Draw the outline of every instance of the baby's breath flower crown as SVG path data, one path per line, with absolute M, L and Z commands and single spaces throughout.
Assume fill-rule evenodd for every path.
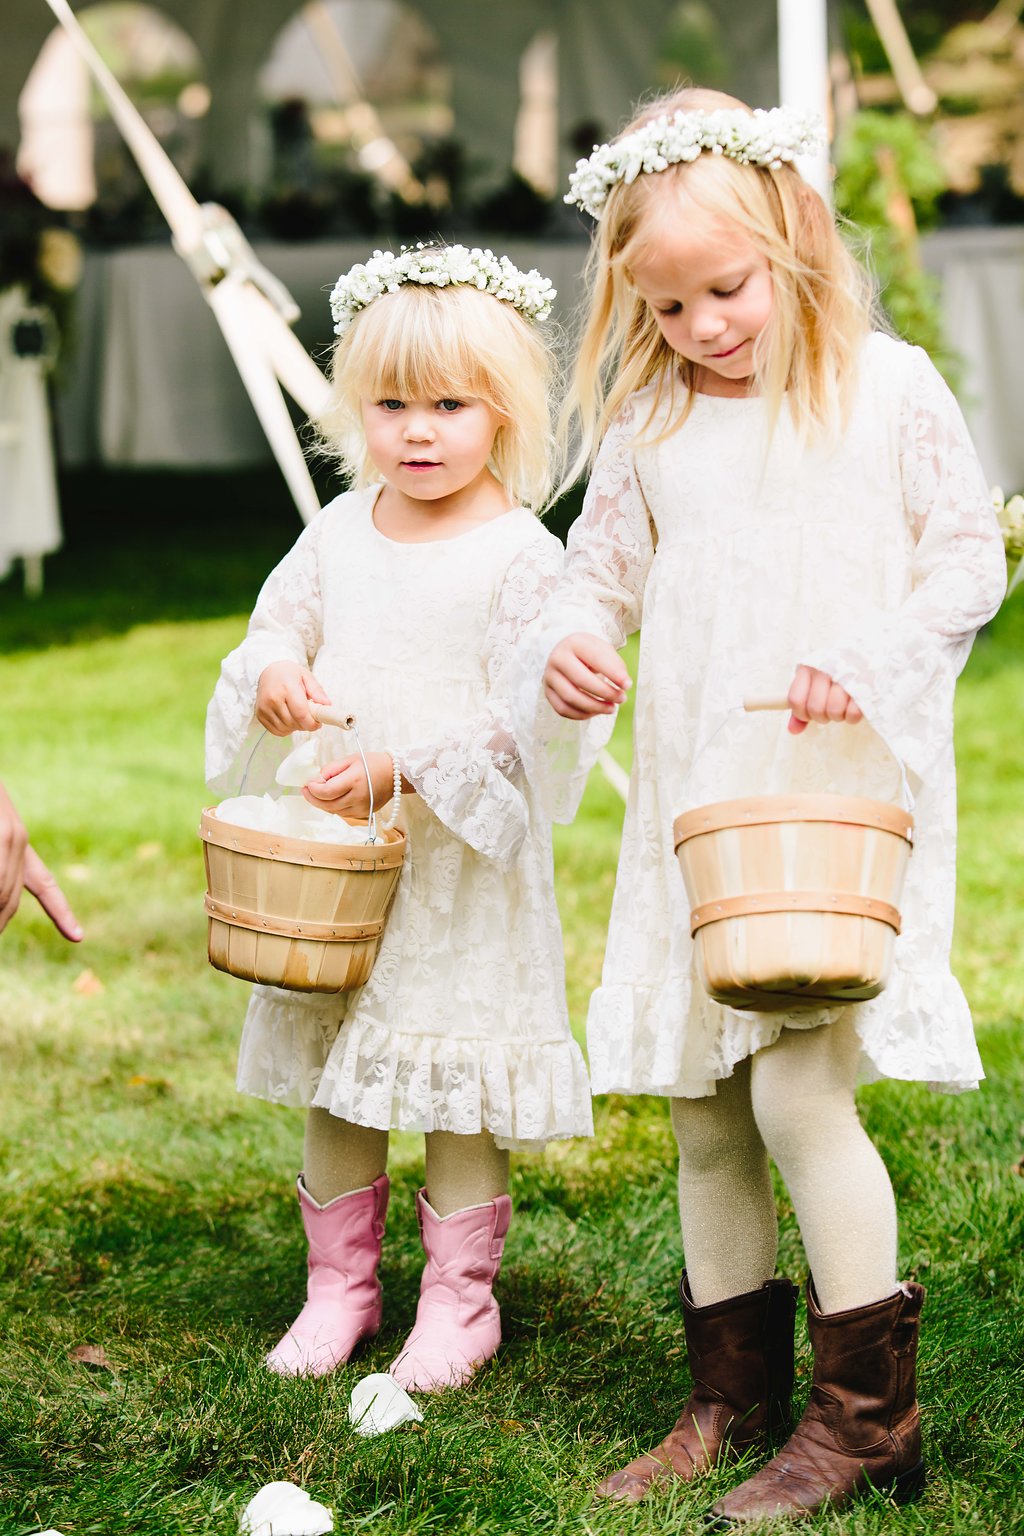
M 611 188 L 619 182 L 630 184 L 642 173 L 662 172 L 671 165 L 696 160 L 703 151 L 725 156 L 741 163 L 776 169 L 800 155 L 816 151 L 825 141 L 822 119 L 816 114 L 795 109 L 777 108 L 769 110 L 757 109 L 751 113 L 736 109 L 682 111 L 656 118 L 614 142 L 596 147 L 590 158 L 580 160 L 570 178 L 570 191 L 563 199 L 599 219 Z
M 535 269 L 522 273 L 509 258 L 486 249 L 459 246 L 420 246 L 402 249 L 399 254 L 376 250 L 368 262 L 357 264 L 338 279 L 329 300 L 337 337 L 345 333 L 358 313 L 378 298 L 408 283 L 437 287 L 468 285 L 509 303 L 529 320 L 542 321 L 549 316 L 556 293 L 552 283 Z

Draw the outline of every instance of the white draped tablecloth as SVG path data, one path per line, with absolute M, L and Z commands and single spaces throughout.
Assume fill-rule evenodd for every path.
M 936 232 L 922 243 L 924 262 L 941 281 L 943 314 L 947 338 L 963 359 L 963 375 L 958 394 L 989 483 L 1001 485 L 1007 493 L 1024 489 L 1024 225 L 993 228 L 969 228 Z
M 151 246 L 87 254 L 80 294 L 75 348 L 58 401 L 58 439 L 63 463 L 133 466 L 165 465 L 180 468 L 230 468 L 270 462 L 272 456 L 215 320 L 188 269 L 170 247 Z M 325 370 L 334 333 L 327 300 L 338 275 L 373 252 L 374 240 L 307 244 L 261 243 L 256 248 L 260 260 L 283 281 L 303 310 L 295 332 Z M 463 241 L 503 250 L 521 267 L 538 267 L 559 289 L 558 312 L 563 320 L 581 295 L 579 276 L 587 251 L 582 242 L 541 244 L 503 241 L 481 236 Z
M 236 467 L 269 462 L 270 452 L 214 320 L 186 267 L 168 246 L 152 246 L 89 254 L 80 296 L 76 351 L 58 402 L 59 447 L 64 462 L 131 466 Z M 961 399 L 987 478 L 1010 492 L 1024 486 L 1024 227 L 943 230 L 922 242 L 925 264 L 941 278 L 947 335 L 965 363 Z M 305 244 L 263 243 L 256 248 L 262 261 L 287 285 L 303 310 L 296 332 L 324 367 L 332 339 L 327 297 L 338 274 L 371 253 L 373 239 Z M 587 253 L 583 241 L 527 242 L 481 236 L 464 239 L 504 250 L 521 266 L 537 266 L 560 290 L 555 316 L 564 323 L 583 295 L 580 276 Z

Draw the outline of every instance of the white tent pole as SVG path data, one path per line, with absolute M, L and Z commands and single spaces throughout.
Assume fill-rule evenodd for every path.
M 829 71 L 826 0 L 777 0 L 779 81 L 780 101 L 783 106 L 813 111 L 819 114 L 828 126 L 830 119 Z M 804 177 L 827 201 L 831 202 L 831 172 L 828 146 L 824 146 L 816 155 L 798 157 L 797 165 Z

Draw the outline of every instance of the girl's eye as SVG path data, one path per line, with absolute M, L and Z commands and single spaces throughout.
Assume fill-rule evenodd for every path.
M 438 402 L 438 406 L 441 411 L 448 413 L 452 413 L 456 412 L 462 408 L 462 402 L 454 399 L 445 399 Z
M 403 407 L 403 402 L 393 399 L 383 399 L 377 403 L 386 411 L 393 412 L 400 411 Z
M 658 308 L 656 312 L 661 315 L 667 316 L 679 313 L 681 310 L 681 305 L 677 302 L 666 307 Z
M 740 292 L 745 283 L 746 279 L 744 279 L 731 289 L 726 290 L 718 289 L 713 291 L 715 297 L 722 298 L 728 298 L 734 296 Z

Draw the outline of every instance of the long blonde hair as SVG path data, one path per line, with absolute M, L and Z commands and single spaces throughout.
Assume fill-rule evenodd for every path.
M 360 312 L 334 348 L 331 365 L 332 401 L 318 423 L 325 449 L 338 458 L 356 486 L 370 485 L 380 477 L 369 456 L 362 426 L 361 404 L 364 399 L 414 399 L 477 398 L 486 402 L 500 418 L 490 462 L 493 473 L 515 503 L 540 510 L 549 498 L 553 477 L 553 434 L 551 420 L 551 356 L 537 328 L 506 302 L 462 283 L 439 287 L 409 283 L 376 299 Z
M 668 424 L 657 440 L 676 430 L 688 416 L 696 394 L 696 369 L 667 345 L 651 310 L 631 282 L 630 264 L 657 245 L 657 219 L 686 217 L 690 210 L 735 226 L 768 262 L 773 282 L 772 313 L 754 348 L 754 386 L 767 402 L 770 424 L 776 422 L 785 396 L 795 424 L 804 438 L 833 435 L 844 418 L 852 398 L 859 345 L 873 323 L 870 279 L 846 249 L 826 204 L 789 163 L 772 170 L 705 153 L 695 160 L 616 184 L 608 194 L 585 271 L 590 300 L 581 334 L 572 384 L 562 413 L 561 442 L 578 433 L 578 450 L 562 485 L 569 486 L 587 466 L 611 421 L 634 391 L 656 384 L 648 425 L 666 408 Z M 656 117 L 690 110 L 750 109 L 736 99 L 709 89 L 683 89 L 650 104 L 624 131 L 630 133 Z M 677 401 L 677 385 L 686 391 Z

